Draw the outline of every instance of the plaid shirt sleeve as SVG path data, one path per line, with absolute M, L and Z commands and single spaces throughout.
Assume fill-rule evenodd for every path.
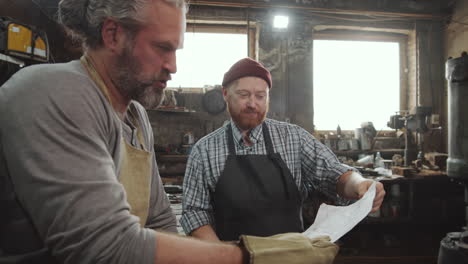
M 214 223 L 213 211 L 210 203 L 211 197 L 206 180 L 201 152 L 199 147 L 195 145 L 188 160 L 183 185 L 183 191 L 184 195 L 183 202 L 183 212 L 180 221 L 180 223 L 186 234 L 190 234 L 194 230 L 202 226 Z
M 328 198 L 340 205 L 345 205 L 350 203 L 350 201 L 340 197 L 337 193 L 337 181 L 341 175 L 350 170 L 354 170 L 353 168 L 344 164 L 340 163 L 335 154 L 327 147 L 305 130 L 300 127 L 301 147 L 301 165 L 304 184 L 311 187 L 314 190 L 320 191 L 323 194 Z

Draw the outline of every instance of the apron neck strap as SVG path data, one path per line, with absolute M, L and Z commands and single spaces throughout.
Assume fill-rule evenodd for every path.
M 87 56 L 83 55 L 84 56 L 81 56 L 80 60 L 82 64 L 89 74 L 91 78 L 96 84 L 101 91 L 103 93 L 107 100 L 112 106 L 115 109 L 111 98 L 107 87 L 103 80 L 97 71 L 93 62 L 91 58 Z
M 227 129 L 227 134 L 226 132 L 227 137 L 229 152 L 229 154 L 234 155 L 236 155 L 236 152 L 233 137 L 232 128 L 231 124 L 228 124 Z
M 268 127 L 266 124 L 266 122 L 263 122 L 262 127 L 262 129 L 265 145 L 268 154 L 273 154 L 274 152 L 273 146 L 271 138 Z
M 93 62 L 91 58 L 88 56 L 83 55 L 80 59 L 82 64 L 89 74 L 91 78 L 96 84 L 111 105 L 115 112 L 116 111 L 111 98 L 107 87 L 103 80 L 97 71 Z M 147 151 L 145 146 L 141 129 L 140 124 L 138 119 L 132 111 L 136 111 L 130 102 L 127 111 L 127 116 L 135 126 L 137 130 L 137 139 L 144 150 Z
M 135 127 L 137 130 L 137 140 L 143 149 L 143 150 L 148 151 L 144 144 L 145 142 L 143 137 L 142 130 L 140 124 L 139 118 L 137 118 L 137 110 L 133 104 L 131 102 L 127 110 L 127 116 L 130 121 Z
M 266 151 L 267 149 L 267 154 L 273 154 L 274 152 L 273 146 L 270 134 L 268 128 L 268 127 L 264 121 L 262 125 L 262 130 L 265 143 Z M 227 138 L 228 144 L 229 154 L 234 155 L 236 155 L 235 145 L 234 143 L 231 122 L 227 127 Z

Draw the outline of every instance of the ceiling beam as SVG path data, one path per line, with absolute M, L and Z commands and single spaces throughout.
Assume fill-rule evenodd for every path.
M 396 12 L 390 12 L 367 10 L 354 10 L 338 9 L 315 7 L 300 5 L 283 5 L 279 4 L 259 3 L 228 2 L 205 1 L 201 0 L 192 0 L 189 5 L 198 6 L 230 7 L 237 8 L 244 8 L 265 9 L 269 8 L 276 9 L 283 9 L 306 10 L 313 12 L 316 12 L 332 14 L 353 15 L 372 16 L 394 17 L 405 18 L 419 19 L 440 20 L 445 19 L 447 15 L 429 14 L 418 13 Z

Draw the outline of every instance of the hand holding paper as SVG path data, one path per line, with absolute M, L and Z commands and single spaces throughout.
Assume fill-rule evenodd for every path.
M 320 236 L 330 236 L 332 242 L 336 241 L 350 230 L 369 214 L 373 207 L 373 203 L 376 195 L 376 183 L 374 181 L 362 198 L 349 206 L 335 206 L 322 204 L 319 209 L 315 221 L 303 234 L 304 235 L 311 239 Z

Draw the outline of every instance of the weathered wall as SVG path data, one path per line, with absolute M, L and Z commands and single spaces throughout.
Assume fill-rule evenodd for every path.
M 444 23 L 437 21 L 417 21 L 414 25 L 414 46 L 409 48 L 414 49 L 414 57 L 410 58 L 415 63 L 410 65 L 415 68 L 415 73 L 413 81 L 409 90 L 411 94 L 407 107 L 411 110 L 414 106 L 432 107 L 432 114 L 439 114 L 440 123 L 440 127 L 446 128 L 447 124 L 443 100 L 444 88 L 444 43 L 443 39 L 444 29 Z M 429 128 L 431 129 L 424 135 L 424 152 L 433 151 L 446 152 L 447 146 L 445 142 L 446 134 L 443 129 L 437 129 L 437 124 Z
M 447 27 L 446 33 L 445 35 L 446 45 L 445 60 L 449 57 L 459 57 L 463 51 L 468 51 L 467 42 L 468 44 L 468 0 L 458 0 L 456 4 L 456 8 L 452 16 L 450 23 Z
M 202 94 L 185 93 L 180 95 L 185 99 L 183 105 L 192 112 L 173 112 L 167 111 L 149 110 L 148 113 L 153 129 L 155 137 L 155 146 L 166 149 L 167 148 L 171 151 L 178 150 L 182 142 L 183 135 L 188 132 L 191 132 L 196 140 L 197 140 L 209 133 L 222 126 L 224 121 L 229 120 L 229 117 L 226 111 L 215 115 L 207 113 L 202 106 Z
M 285 31 L 274 30 L 268 22 L 262 22 L 259 43 L 259 60 L 271 71 L 273 78 L 273 87 L 271 91 L 271 100 L 269 117 L 301 125 L 309 131 L 313 131 L 313 105 L 312 68 L 313 52 L 312 28 L 306 23 L 294 23 Z

